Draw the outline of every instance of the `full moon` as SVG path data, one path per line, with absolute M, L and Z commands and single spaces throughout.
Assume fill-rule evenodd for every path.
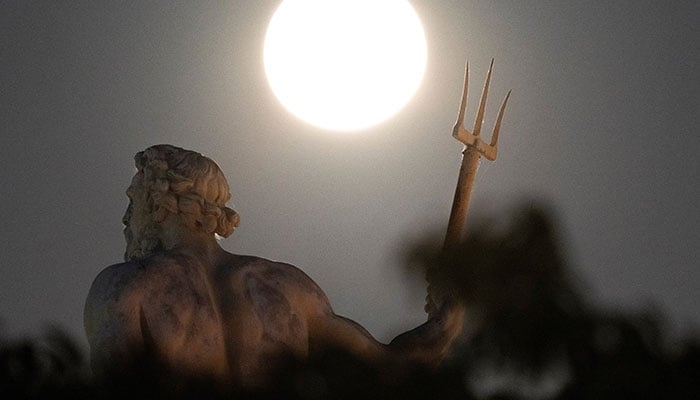
M 351 131 L 363 129 L 386 120 L 403 108 L 419 87 L 424 74 L 427 56 L 426 42 L 421 22 L 411 5 L 406 0 L 284 0 L 274 13 L 266 33 L 264 49 L 264 67 L 270 87 L 284 107 L 299 118 L 315 126 L 334 131 Z

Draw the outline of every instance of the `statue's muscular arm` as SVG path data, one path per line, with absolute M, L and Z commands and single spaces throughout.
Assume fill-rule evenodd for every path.
M 375 366 L 396 369 L 419 366 L 428 368 L 437 366 L 447 353 L 452 342 L 461 330 L 464 312 L 461 306 L 450 303 L 430 317 L 428 321 L 416 328 L 398 336 L 387 345 L 378 341 L 360 325 L 350 319 L 337 315 L 331 311 L 311 320 L 309 332 L 311 349 L 325 349 L 332 348 L 342 351 L 346 351 Z
M 311 355 L 331 349 L 349 353 L 374 366 L 399 369 L 407 365 L 429 367 L 436 366 L 445 356 L 452 342 L 461 331 L 464 314 L 462 306 L 452 302 L 445 303 L 441 309 L 431 314 L 427 322 L 412 330 L 401 334 L 388 344 L 384 344 L 375 339 L 366 329 L 351 319 L 335 314 L 322 289 L 303 273 L 290 265 L 291 269 L 287 272 L 302 274 L 305 279 L 297 280 L 304 288 L 303 292 L 316 299 L 313 311 L 307 315 L 309 350 Z
M 246 290 L 252 302 L 257 314 L 270 335 L 299 336 L 299 330 L 288 328 L 303 325 L 305 351 L 312 357 L 331 349 L 347 352 L 369 362 L 374 362 L 386 359 L 389 354 L 387 346 L 375 340 L 369 332 L 353 321 L 335 314 L 323 290 L 308 276 L 293 265 L 254 258 L 240 273 L 244 278 Z M 300 318 L 304 322 L 294 323 Z

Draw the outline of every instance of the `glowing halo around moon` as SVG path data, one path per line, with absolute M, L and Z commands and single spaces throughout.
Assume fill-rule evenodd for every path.
M 264 48 L 264 67 L 270 87 L 284 107 L 299 118 L 315 126 L 336 131 L 349 131 L 363 129 L 387 120 L 407 104 L 420 85 L 424 74 L 427 56 L 426 41 L 421 22 L 411 5 L 406 0 L 284 0 L 274 13 L 267 30 Z

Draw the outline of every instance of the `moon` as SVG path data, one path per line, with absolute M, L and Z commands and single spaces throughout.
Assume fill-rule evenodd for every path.
M 264 67 L 269 84 L 276 97 L 289 112 L 310 124 L 328 130 L 344 132 L 361 130 L 387 120 L 405 106 L 418 89 L 423 78 L 427 59 L 427 49 L 424 31 L 419 18 L 412 6 L 405 0 L 285 0 L 278 7 L 270 21 L 265 38 L 264 51 Z

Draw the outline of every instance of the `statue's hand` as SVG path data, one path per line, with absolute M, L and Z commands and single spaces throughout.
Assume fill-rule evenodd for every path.
M 389 345 L 399 351 L 404 356 L 426 367 L 437 367 L 449 352 L 454 341 L 461 332 L 464 319 L 464 307 L 458 302 L 452 298 L 445 298 L 439 308 L 434 308 L 429 315 L 429 319 L 422 325 L 397 337 Z
M 432 267 L 427 270 L 426 277 L 428 283 L 426 299 L 424 310 L 429 314 L 430 318 L 441 309 L 445 302 L 456 302 L 459 297 L 456 289 L 454 286 L 454 279 L 450 279 L 450 273 L 445 267 Z
M 450 279 L 450 275 L 448 270 L 444 268 L 432 268 L 428 270 L 427 277 L 428 283 L 425 310 L 428 314 L 428 322 L 425 324 L 431 326 L 430 331 L 444 344 L 440 352 L 444 355 L 449 349 L 451 344 L 454 340 L 462 331 L 465 315 L 465 308 L 457 289 L 454 285 L 454 279 Z
M 435 324 L 438 329 L 447 339 L 450 342 L 457 336 L 459 335 L 463 327 L 465 312 L 465 306 L 453 298 L 449 297 L 443 300 L 439 308 L 434 308 L 433 312 L 429 312 L 428 323 Z
M 434 290 L 431 290 L 431 285 L 428 285 L 426 297 L 425 302 L 424 310 L 430 317 L 438 311 L 439 307 L 440 301 L 434 298 L 433 294 Z

